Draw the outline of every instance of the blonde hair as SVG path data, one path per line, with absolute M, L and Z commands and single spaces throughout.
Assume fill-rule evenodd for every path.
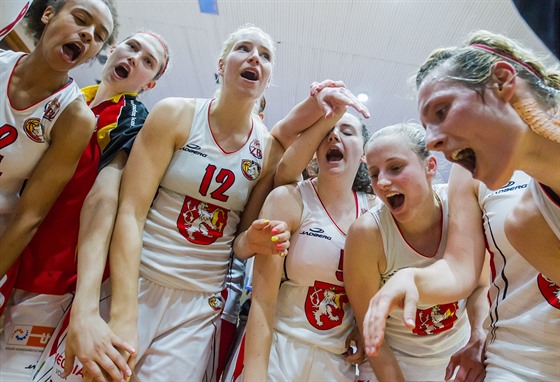
M 560 72 L 557 66 L 546 67 L 544 60 L 517 42 L 502 35 L 482 30 L 470 35 L 464 47 L 441 48 L 433 51 L 418 71 L 416 78 L 416 85 L 418 89 L 430 74 L 447 77 L 451 81 L 458 81 L 482 93 L 485 87 L 490 80 L 494 64 L 499 61 L 507 61 L 515 67 L 519 76 L 527 82 L 538 100 L 546 107 L 553 107 L 559 104 L 560 96 Z

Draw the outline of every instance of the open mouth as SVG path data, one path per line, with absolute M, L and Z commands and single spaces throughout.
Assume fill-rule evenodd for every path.
M 81 53 L 81 47 L 74 43 L 68 43 L 63 45 L 63 53 L 68 57 L 70 61 L 76 61 L 79 56 Z
M 468 170 L 473 174 L 476 166 L 476 155 L 474 151 L 469 148 L 465 149 L 459 150 L 452 153 L 449 159 L 453 162 L 457 163 Z
M 397 193 L 393 194 L 390 194 L 386 196 L 387 199 L 387 203 L 390 205 L 391 209 L 397 209 L 403 205 L 405 200 L 405 196 L 402 194 Z
M 115 74 L 116 72 L 117 76 L 123 79 L 126 79 L 129 75 L 129 73 L 128 68 L 127 68 L 123 65 L 118 65 L 115 69 Z
M 246 70 L 241 73 L 241 75 L 242 77 L 250 81 L 257 81 L 258 79 L 258 73 L 254 71 L 250 70 Z
M 336 162 L 341 161 L 344 157 L 342 153 L 338 148 L 334 147 L 333 147 L 329 149 L 326 155 L 326 158 L 328 162 Z

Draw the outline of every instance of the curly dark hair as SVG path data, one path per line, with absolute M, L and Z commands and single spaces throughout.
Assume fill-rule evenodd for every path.
M 352 189 L 355 191 L 362 192 L 370 194 L 374 194 L 371 184 L 371 179 L 368 172 L 366 163 L 361 162 L 353 182 Z M 364 149 L 369 140 L 370 136 L 369 132 L 364 124 L 362 122 L 362 135 L 364 143 L 363 145 Z
M 47 7 L 50 6 L 57 12 L 64 7 L 68 0 L 34 0 L 30 6 L 25 16 L 27 31 L 34 40 L 35 44 L 37 44 L 43 33 L 46 25 L 41 20 L 42 15 Z M 113 31 L 104 43 L 103 48 L 114 44 L 117 36 L 119 27 L 117 9 L 116 10 L 115 0 L 98 0 L 103 2 L 110 10 L 113 20 Z

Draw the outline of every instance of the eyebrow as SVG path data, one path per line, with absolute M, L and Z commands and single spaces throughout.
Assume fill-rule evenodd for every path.
M 94 20 L 94 18 L 92 14 L 85 8 L 81 7 L 77 7 L 76 10 L 81 11 L 86 14 L 86 15 L 90 20 Z M 107 38 L 109 38 L 111 34 L 107 28 L 102 24 L 101 23 L 100 27 L 107 36 Z
M 137 40 L 133 38 L 131 38 L 127 40 L 130 41 L 132 41 L 138 45 L 140 49 L 145 47 Z M 146 50 L 145 53 L 149 56 L 155 61 L 159 64 L 159 60 L 157 60 L 157 59 L 153 54 Z

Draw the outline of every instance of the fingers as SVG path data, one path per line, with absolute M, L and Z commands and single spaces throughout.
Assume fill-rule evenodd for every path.
M 258 224 L 263 228 L 260 229 L 262 238 L 255 240 L 265 240 L 266 244 L 265 246 L 261 246 L 261 250 L 255 252 L 262 254 L 268 254 L 285 256 L 290 245 L 289 241 L 291 234 L 288 230 L 288 226 L 286 222 L 276 220 L 270 221 L 266 219 L 258 219 L 267 222 L 265 226 L 262 222 Z
M 378 353 L 379 349 L 383 343 L 384 337 L 384 331 L 386 323 L 386 318 L 390 311 L 392 304 L 391 299 L 387 298 L 380 298 L 379 296 L 375 296 L 370 300 L 370 305 L 364 319 L 363 327 L 364 343 L 365 349 L 367 356 L 374 356 Z
M 325 111 L 327 119 L 332 114 L 334 109 L 345 107 L 352 107 L 366 118 L 370 117 L 369 111 L 366 106 L 361 103 L 351 91 L 345 88 L 328 88 L 320 92 L 316 97 L 316 99 L 320 107 Z
M 335 81 L 327 79 L 328 80 L 324 80 L 321 82 L 313 82 L 310 87 L 310 94 L 311 96 L 315 96 L 317 94 L 323 89 L 327 87 L 346 87 L 346 86 L 343 81 Z

